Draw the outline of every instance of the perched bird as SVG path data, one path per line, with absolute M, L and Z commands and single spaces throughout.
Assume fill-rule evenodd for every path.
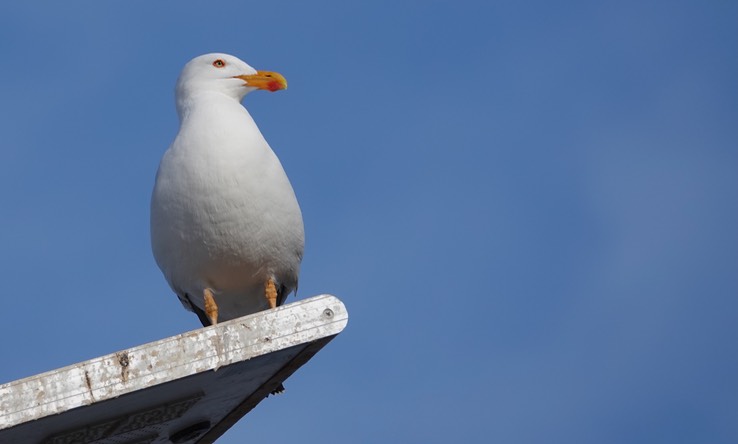
M 176 106 L 180 122 L 179 133 L 161 160 L 151 200 L 151 243 L 156 262 L 184 307 L 194 312 L 205 326 L 281 305 L 289 293 L 296 290 L 304 245 L 304 230 L 301 212 L 292 187 L 279 160 L 266 141 L 247 110 L 240 103 L 246 94 L 257 89 L 275 91 L 288 88 L 286 80 L 279 73 L 257 70 L 232 55 L 214 53 L 196 57 L 186 64 L 176 84 Z

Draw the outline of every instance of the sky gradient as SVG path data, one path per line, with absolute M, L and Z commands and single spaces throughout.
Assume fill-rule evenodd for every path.
M 306 247 L 298 299 L 329 292 L 344 300 L 351 316 L 347 329 L 287 382 L 285 395 L 268 399 L 218 441 L 286 443 L 735 443 L 738 439 L 738 18 L 738 4 L 729 1 L 523 2 L 335 2 L 83 2 L 84 6 L 30 1 L 0 5 L 0 278 L 4 283 L 0 379 L 3 383 L 197 328 L 197 317 L 183 310 L 154 263 L 149 244 L 149 198 L 159 160 L 178 130 L 172 92 L 179 71 L 191 57 L 214 51 L 232 53 L 258 69 L 278 70 L 290 81 L 288 91 L 252 93 L 244 102 L 285 167 L 300 202 L 306 226 Z

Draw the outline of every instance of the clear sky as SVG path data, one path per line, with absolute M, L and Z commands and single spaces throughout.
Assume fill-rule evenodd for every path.
M 3 2 L 0 8 L 0 269 L 3 311 L 0 382 L 6 382 L 197 328 L 197 317 L 183 310 L 154 263 L 149 244 L 149 198 L 158 161 L 178 130 L 172 90 L 180 69 L 191 57 L 213 51 L 233 53 L 257 68 L 279 71 L 290 81 L 287 92 L 250 94 L 245 102 L 290 176 L 304 212 L 307 242 L 298 298 L 332 292 L 346 303 L 351 317 L 346 331 L 288 381 L 285 395 L 268 399 L 218 442 L 321 443 L 736 443 L 738 437 L 738 5 L 733 1 L 550 2 L 546 1 L 377 1 L 287 2 Z

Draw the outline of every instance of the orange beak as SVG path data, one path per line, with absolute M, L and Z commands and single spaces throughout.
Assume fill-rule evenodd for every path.
M 276 72 L 264 71 L 257 71 L 257 74 L 233 76 L 234 77 L 245 81 L 247 86 L 270 91 L 272 92 L 280 90 L 287 89 L 287 81 L 282 75 Z

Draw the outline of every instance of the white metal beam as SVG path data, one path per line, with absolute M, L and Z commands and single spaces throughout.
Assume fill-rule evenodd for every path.
M 348 323 L 348 314 L 342 302 L 331 295 L 322 295 L 280 307 L 178 335 L 27 378 L 0 385 L 0 443 L 85 444 L 119 444 L 212 443 L 339 333 Z

